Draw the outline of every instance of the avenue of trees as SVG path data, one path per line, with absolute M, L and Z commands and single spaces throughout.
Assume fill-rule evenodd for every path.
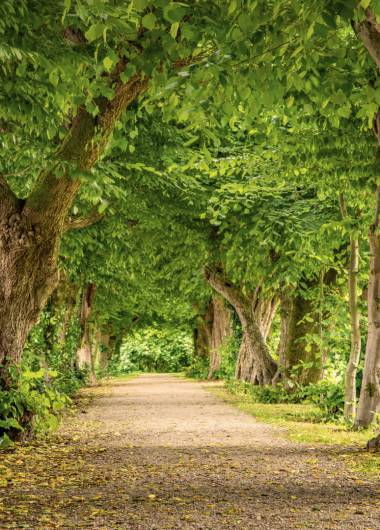
M 376 421 L 380 408 L 380 5 L 377 0 L 182 0 L 3 0 L 0 4 L 0 436 L 3 445 L 55 421 L 55 413 L 80 384 L 95 382 L 96 375 L 121 365 L 126 350 L 141 355 L 135 369 L 176 370 L 185 365 L 203 365 L 205 378 L 229 376 L 256 386 L 280 387 L 287 393 L 334 378 L 339 381 L 344 397 L 343 414 L 349 428 L 364 428 Z M 155 363 L 142 361 L 146 332 L 155 342 Z M 175 362 L 166 355 L 170 348 L 176 350 Z M 370 442 L 380 447 L 380 436 Z

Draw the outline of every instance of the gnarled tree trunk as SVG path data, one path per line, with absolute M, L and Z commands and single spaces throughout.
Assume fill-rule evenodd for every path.
M 6 202 L 0 196 L 0 241 L 0 384 L 5 387 L 11 385 L 9 373 L 9 368 L 20 363 L 23 347 L 31 327 L 37 322 L 40 313 L 58 282 L 58 274 L 56 266 L 59 248 L 59 235 L 63 229 L 65 216 L 67 212 L 63 206 L 63 194 L 70 194 L 69 190 L 65 190 L 61 182 L 56 188 L 56 195 L 61 204 L 57 205 L 55 214 L 51 217 L 50 222 L 34 208 L 30 207 L 28 200 L 25 205 L 11 196 L 9 191 L 9 198 Z
M 281 294 L 280 310 L 281 316 L 281 326 L 280 341 L 278 349 L 279 365 L 279 372 L 274 379 L 274 383 L 283 378 L 284 382 L 292 380 L 302 384 L 306 384 L 318 382 L 321 378 L 323 369 L 322 356 L 320 349 L 320 345 L 315 342 L 310 343 L 308 339 L 310 336 L 319 335 L 320 327 L 319 319 L 314 308 L 311 300 L 306 300 L 299 294 L 293 296 L 287 292 Z
M 222 297 L 215 295 L 212 299 L 213 316 L 211 334 L 211 340 L 209 356 L 210 357 L 208 379 L 212 379 L 214 375 L 220 368 L 222 359 L 221 356 L 221 349 L 228 341 L 232 334 L 232 324 L 231 311 L 226 305 Z
M 257 366 L 255 349 L 262 347 L 260 342 L 255 339 L 252 340 L 253 335 L 249 336 L 243 327 L 243 336 L 238 355 L 235 374 L 236 378 L 244 381 L 248 381 L 257 384 L 261 384 L 256 375 L 256 370 Z M 262 338 L 262 344 L 266 345 L 266 340 L 269 334 L 278 305 L 277 299 L 262 299 L 258 290 L 249 302 L 251 306 L 253 317 L 257 323 L 258 329 Z
M 277 367 L 269 352 L 269 350 L 254 311 L 255 307 L 255 296 L 250 297 L 245 295 L 230 282 L 226 279 L 222 271 L 206 270 L 206 278 L 212 287 L 228 301 L 234 308 L 241 322 L 243 331 L 243 338 L 239 353 L 238 366 L 236 376 L 240 379 L 261 385 L 266 384 L 270 384 L 275 373 Z M 263 317 L 261 323 L 267 330 L 267 319 Z
M 61 236 L 65 229 L 68 213 L 80 187 L 80 181 L 72 176 L 73 170 L 89 171 L 97 161 L 104 150 L 115 125 L 128 105 L 147 88 L 147 81 L 137 74 L 124 84 L 120 79 L 120 75 L 125 67 L 125 61 L 121 61 L 110 77 L 110 82 L 114 87 L 114 98 L 110 101 L 103 97 L 98 100 L 99 113 L 95 118 L 83 108 L 79 109 L 66 138 L 56 154 L 55 159 L 47 170 L 42 172 L 27 200 L 18 200 L 4 178 L 0 176 L 0 387 L 9 387 L 12 383 L 10 375 L 10 368 L 20 363 L 22 351 L 28 334 L 58 282 L 57 262 L 60 246 Z

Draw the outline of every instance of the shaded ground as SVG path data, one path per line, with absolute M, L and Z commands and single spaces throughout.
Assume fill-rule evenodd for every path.
M 86 411 L 68 419 L 56 438 L 42 446 L 27 446 L 13 455 L 7 456 L 2 464 L 8 467 L 8 485 L 0 489 L 0 528 L 22 528 L 46 530 L 55 528 L 159 530 L 196 529 L 211 530 L 252 529 L 380 529 L 380 480 L 361 480 L 345 468 L 339 456 L 344 450 L 319 448 L 291 443 L 282 439 L 275 428 L 258 423 L 250 416 L 225 403 L 204 389 L 201 383 L 186 381 L 167 375 L 145 375 L 127 382 L 117 381 L 111 385 L 92 390 L 98 395 Z

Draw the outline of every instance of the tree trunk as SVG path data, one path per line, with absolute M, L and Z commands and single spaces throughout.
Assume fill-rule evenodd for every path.
M 94 366 L 93 351 L 91 337 L 90 318 L 94 299 L 96 290 L 96 285 L 91 282 L 83 292 L 79 318 L 80 318 L 81 334 L 80 343 L 77 352 L 77 367 L 81 370 L 86 370 L 89 374 L 90 382 L 94 383 L 96 379 L 95 377 Z
M 223 272 L 206 270 L 206 278 L 212 287 L 228 301 L 234 308 L 241 322 L 243 331 L 243 338 L 239 353 L 236 376 L 240 379 L 261 385 L 266 384 L 270 384 L 275 373 L 277 367 L 269 352 L 267 345 L 254 311 L 255 303 L 255 296 L 250 297 L 245 295 L 228 281 L 224 276 Z M 267 329 L 267 320 L 263 317 L 262 324 Z M 270 303 L 267 307 L 273 308 Z
M 223 298 L 219 296 L 214 296 L 212 300 L 213 316 L 211 335 L 211 342 L 209 355 L 210 357 L 208 379 L 212 379 L 214 375 L 220 368 L 222 359 L 221 356 L 221 348 L 225 345 L 232 334 L 232 326 L 231 311 L 227 308 Z
M 195 356 L 200 357 L 209 357 L 211 348 L 212 340 L 213 316 L 213 305 L 211 300 L 208 305 L 204 314 L 198 314 L 196 318 L 196 326 L 194 330 L 194 350 Z
M 107 369 L 110 360 L 112 356 L 116 340 L 116 337 L 111 336 L 109 332 L 104 331 L 100 332 L 99 330 L 97 337 L 96 345 L 95 364 L 95 368 L 101 372 L 104 373 Z
M 356 380 L 358 365 L 360 360 L 361 346 L 360 321 L 360 315 L 358 301 L 358 280 L 357 280 L 359 264 L 359 242 L 358 237 L 351 232 L 350 235 L 350 257 L 348 271 L 349 315 L 350 313 L 351 335 L 351 344 L 350 355 L 345 374 L 345 389 L 344 416 L 346 420 L 351 420 L 355 419 L 356 413 Z M 340 192 L 339 199 L 339 205 L 343 221 L 348 218 L 348 212 L 344 195 Z
M 380 434 L 367 442 L 367 449 L 370 451 L 380 451 Z
M 278 305 L 277 299 L 265 299 L 257 296 L 257 292 L 250 304 L 252 308 L 253 317 L 257 324 L 260 335 L 261 334 L 262 340 L 255 339 L 253 333 L 248 334 L 243 325 L 243 336 L 238 355 L 235 375 L 237 379 L 250 382 L 254 384 L 261 384 L 259 375 L 257 375 L 257 366 L 256 359 L 260 352 L 261 348 L 265 347 L 267 350 L 266 341 L 269 334 Z M 258 348 L 259 353 L 255 352 Z
M 13 366 L 19 365 L 24 344 L 31 328 L 37 322 L 40 312 L 45 305 L 58 280 L 56 265 L 58 250 L 57 239 L 54 229 L 50 231 L 31 223 L 28 216 L 23 215 L 21 202 L 15 199 L 8 201 L 8 206 L 2 198 L 0 189 L 0 387 L 6 388 L 12 385 L 9 369 Z
M 379 227 L 380 195 L 380 188 L 377 184 L 376 193 L 376 206 L 373 224 L 369 234 L 369 241 L 371 254 L 370 263 L 370 274 L 368 292 L 368 330 L 363 378 L 361 389 L 357 416 L 355 422 L 355 426 L 368 426 L 373 420 L 379 408 L 380 394 L 380 236 L 378 235 Z M 355 32 L 364 45 L 377 66 L 378 72 L 380 72 L 380 26 L 372 10 L 368 8 L 364 10 L 365 16 L 361 21 L 354 24 Z M 378 111 L 374 117 L 373 129 L 378 142 L 378 156 L 380 148 L 380 112 Z
M 292 296 L 287 293 L 282 293 L 281 298 L 281 324 L 280 341 L 278 350 L 279 364 L 279 372 L 274 379 L 274 383 L 283 378 L 285 383 L 292 380 L 302 384 L 308 384 L 317 382 L 321 379 L 323 367 L 320 345 L 314 341 L 311 344 L 308 338 L 319 334 L 320 323 L 311 300 L 306 300 L 301 295 Z
M 365 356 L 365 362 L 357 416 L 355 422 L 355 426 L 367 426 L 372 422 L 380 408 L 380 235 L 377 234 L 378 227 L 374 225 L 369 236 L 370 252 L 370 272 L 368 292 L 368 332 Z
M 78 298 L 77 294 L 78 290 L 78 286 L 66 278 L 61 284 L 61 279 L 57 290 L 58 294 L 58 302 L 61 306 L 61 311 L 62 311 L 60 324 L 57 339 L 59 344 L 63 349 L 71 325 L 75 309 L 78 302 Z
M 148 80 L 136 75 L 125 84 L 121 82 L 120 75 L 126 66 L 122 60 L 110 77 L 110 82 L 114 87 L 114 98 L 110 101 L 104 98 L 98 100 L 99 114 L 94 118 L 83 108 L 79 108 L 66 138 L 56 154 L 55 159 L 47 170 L 42 172 L 27 200 L 18 200 L 3 177 L 0 177 L 0 387 L 6 388 L 12 385 L 11 368 L 20 364 L 23 347 L 29 332 L 58 282 L 57 262 L 61 238 L 69 211 L 80 186 L 80 181 L 72 176 L 73 170 L 90 171 L 101 155 L 116 124 L 124 111 L 147 87 Z
M 278 307 L 279 302 L 277 298 L 268 299 L 261 296 L 259 290 L 255 294 L 254 301 L 252 305 L 254 314 L 260 330 L 264 340 L 266 340 L 270 333 L 275 315 Z
M 361 348 L 360 315 L 358 303 L 358 291 L 357 280 L 359 261 L 359 240 L 351 234 L 350 239 L 350 260 L 348 277 L 349 297 L 349 308 L 351 327 L 351 347 L 349 361 L 346 369 L 345 378 L 345 393 L 344 416 L 346 420 L 354 420 L 356 413 L 356 379 L 357 371 L 360 359 Z

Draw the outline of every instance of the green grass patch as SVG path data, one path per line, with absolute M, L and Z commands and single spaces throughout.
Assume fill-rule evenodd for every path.
M 341 425 L 334 423 L 318 423 L 321 416 L 321 411 L 316 405 L 310 404 L 273 404 L 253 402 L 249 395 L 243 394 L 232 394 L 224 388 L 210 388 L 211 391 L 220 397 L 225 401 L 236 406 L 241 410 L 252 415 L 260 421 L 284 428 L 283 435 L 293 441 L 313 444 L 314 443 L 333 445 L 339 445 L 363 447 L 371 436 L 375 433 L 374 429 L 355 431 L 349 430 L 345 425 Z
M 380 455 L 377 453 L 362 452 L 364 453 L 357 453 L 353 455 L 342 455 L 344 459 L 346 464 L 351 470 L 360 474 L 366 475 L 370 477 L 374 477 L 378 478 L 380 475 Z
M 122 373 L 115 375 L 106 376 L 100 381 L 102 382 L 106 382 L 107 384 L 111 384 L 114 382 L 121 381 L 119 382 L 127 381 L 136 377 L 142 374 L 142 372 L 140 371 L 133 371 L 135 372 L 126 373 Z
M 279 435 L 284 437 L 294 442 L 316 445 L 329 445 L 351 447 L 355 447 L 359 449 L 364 449 L 368 440 L 375 435 L 375 428 L 358 431 L 352 431 L 343 424 L 331 423 L 318 423 L 321 413 L 320 409 L 312 404 L 273 404 L 252 402 L 252 397 L 246 394 L 233 394 L 225 388 L 215 388 L 210 385 L 205 387 L 226 402 L 255 417 L 258 421 L 280 427 Z M 356 472 L 370 476 L 380 476 L 380 454 L 363 451 L 340 455 L 350 469 Z

